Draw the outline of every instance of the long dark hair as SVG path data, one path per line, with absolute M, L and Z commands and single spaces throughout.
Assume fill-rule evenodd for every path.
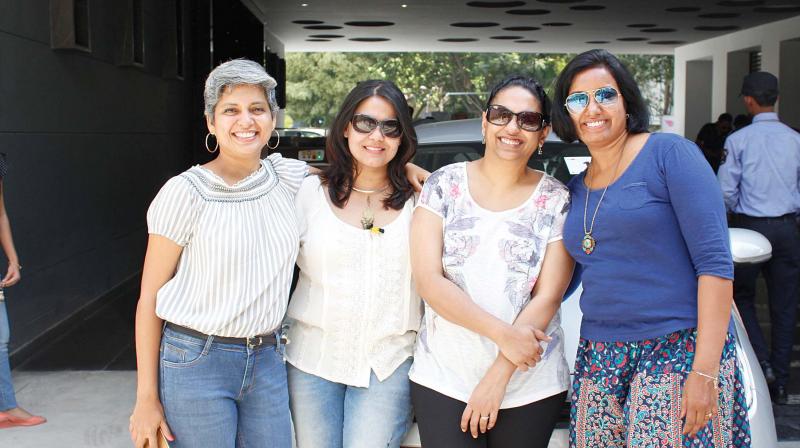
M 553 128 L 554 132 L 565 142 L 572 142 L 578 139 L 577 133 L 571 117 L 567 111 L 564 104 L 568 95 L 573 79 L 580 73 L 588 69 L 596 67 L 605 67 L 615 80 L 620 89 L 626 112 L 629 116 L 627 120 L 627 131 L 632 134 L 648 132 L 649 120 L 649 109 L 633 76 L 624 64 L 615 56 L 606 50 L 600 49 L 593 49 L 580 54 L 571 60 L 559 75 L 556 81 L 554 92 L 554 102 L 557 106 L 552 110 Z
M 350 122 L 359 104 L 372 96 L 378 96 L 388 101 L 393 107 L 402 130 L 401 141 L 396 155 L 389 163 L 387 168 L 389 181 L 394 191 L 383 202 L 385 207 L 397 210 L 402 209 L 408 199 L 413 195 L 414 191 L 405 173 L 405 166 L 412 159 L 416 152 L 417 138 L 412 124 L 408 105 L 404 96 L 398 87 L 390 81 L 382 80 L 367 80 L 359 83 L 350 91 L 333 121 L 326 140 L 326 158 L 330 164 L 320 174 L 323 185 L 327 186 L 331 203 L 342 209 L 349 199 L 357 172 L 357 168 L 344 135 L 344 131 Z

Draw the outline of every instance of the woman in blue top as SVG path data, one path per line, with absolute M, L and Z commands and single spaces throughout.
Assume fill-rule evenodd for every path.
M 733 273 L 724 206 L 715 176 L 695 144 L 674 134 L 648 133 L 648 109 L 632 76 L 616 57 L 604 50 L 592 50 L 576 56 L 561 73 L 556 84 L 553 117 L 553 129 L 563 141 L 581 140 L 589 149 L 593 161 L 586 171 L 569 182 L 572 206 L 564 227 L 564 244 L 583 269 L 582 326 L 572 390 L 570 446 L 670 446 L 750 446 L 749 425 L 735 357 L 734 336 L 729 332 Z

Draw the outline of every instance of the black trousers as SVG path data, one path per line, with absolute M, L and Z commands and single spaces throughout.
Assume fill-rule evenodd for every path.
M 460 428 L 460 422 L 466 403 L 446 396 L 411 381 L 411 394 L 423 448 L 546 448 L 558 419 L 560 411 L 566 401 L 566 391 L 524 406 L 500 410 L 495 427 L 477 438 L 473 438 L 470 431 L 462 432 Z
M 764 235 L 772 245 L 772 258 L 766 263 L 755 265 L 739 265 L 735 266 L 734 297 L 754 350 L 760 361 L 768 360 L 772 364 L 776 379 L 776 384 L 785 386 L 788 381 L 797 314 L 798 300 L 798 283 L 800 279 L 800 234 L 793 216 L 778 218 L 759 218 L 737 215 L 734 221 L 735 226 L 756 231 Z M 762 331 L 758 323 L 755 306 L 756 282 L 759 273 L 763 274 L 767 285 L 771 328 L 771 354 L 767 347 Z

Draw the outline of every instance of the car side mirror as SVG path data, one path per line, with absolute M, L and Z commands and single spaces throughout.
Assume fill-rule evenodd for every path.
M 741 264 L 748 264 L 761 263 L 770 259 L 772 254 L 772 248 L 770 242 L 760 233 L 752 230 L 739 228 L 729 228 L 731 251 L 734 263 Z

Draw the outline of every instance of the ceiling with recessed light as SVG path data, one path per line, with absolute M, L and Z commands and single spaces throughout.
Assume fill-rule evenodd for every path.
M 389 51 L 484 52 L 577 52 L 600 46 L 621 53 L 672 53 L 674 47 L 787 18 L 800 15 L 800 0 L 537 0 L 515 1 L 425 0 L 248 0 L 269 31 L 282 41 L 286 52 L 348 51 L 380 52 Z

